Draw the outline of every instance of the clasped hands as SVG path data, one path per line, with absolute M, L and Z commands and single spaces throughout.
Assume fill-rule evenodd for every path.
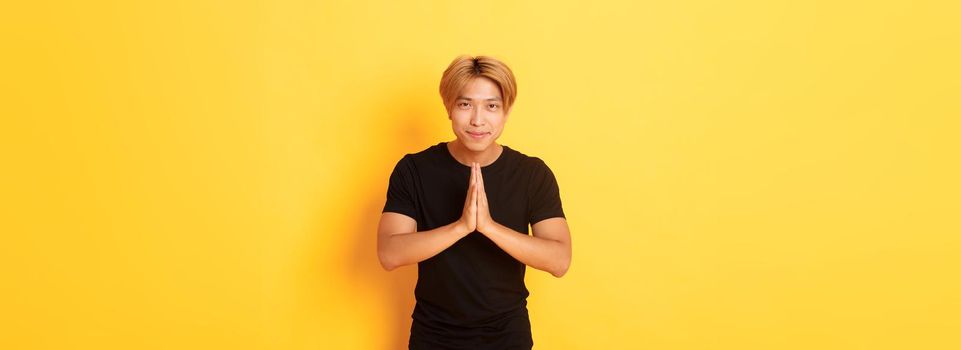
M 458 222 L 461 228 L 466 230 L 467 234 L 476 230 L 482 233 L 486 233 L 493 229 L 497 223 L 492 220 L 490 213 L 480 165 L 476 162 L 471 162 L 471 175 L 469 185 L 462 215 Z

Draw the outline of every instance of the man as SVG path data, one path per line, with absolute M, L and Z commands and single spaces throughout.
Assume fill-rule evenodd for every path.
M 409 348 L 417 349 L 530 349 L 533 345 L 526 299 L 529 293 L 523 280 L 527 265 L 561 278 L 568 269 L 572 254 L 570 233 L 561 204 L 558 185 L 552 172 L 543 161 L 495 142 L 502 132 L 516 98 L 516 84 L 512 71 L 503 63 L 491 57 L 460 56 L 451 63 L 441 77 L 440 90 L 456 139 L 431 146 L 417 153 L 407 154 L 398 162 L 390 175 L 386 201 L 378 229 L 378 256 L 383 267 L 388 271 L 404 265 L 419 263 Z M 528 235 L 528 223 L 534 232 Z

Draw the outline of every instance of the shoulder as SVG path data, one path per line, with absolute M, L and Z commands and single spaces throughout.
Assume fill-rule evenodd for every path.
M 440 142 L 426 147 L 416 152 L 408 153 L 403 156 L 408 159 L 408 161 L 416 163 L 421 163 L 429 161 L 437 161 L 445 154 L 441 152 L 448 152 L 446 146 L 445 142 Z
M 540 157 L 526 154 L 513 148 L 508 148 L 504 149 L 510 153 L 519 170 L 524 173 L 526 173 L 533 177 L 552 173 L 546 162 Z
M 526 167 L 531 167 L 546 166 L 545 162 L 539 157 L 527 154 L 523 152 L 509 146 L 504 146 L 506 152 L 511 155 L 511 157 L 515 159 L 522 165 Z
M 436 164 L 441 161 L 443 154 L 439 152 L 447 152 L 445 143 L 441 142 L 427 147 L 415 152 L 409 152 L 404 154 L 395 164 L 395 171 L 399 170 L 399 171 L 411 174 L 416 173 L 418 168 L 426 168 L 427 165 L 432 164 Z
M 426 147 L 416 152 L 409 152 L 404 154 L 398 161 L 398 163 L 404 163 L 417 162 L 432 158 L 436 158 L 441 150 L 446 151 L 445 146 L 443 142 Z

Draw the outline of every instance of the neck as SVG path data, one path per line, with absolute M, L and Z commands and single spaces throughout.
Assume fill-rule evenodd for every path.
M 474 151 L 463 146 L 460 141 L 456 139 L 447 143 L 447 147 L 449 151 L 456 160 L 463 165 L 468 166 L 473 162 L 480 163 L 481 166 L 487 166 L 493 163 L 501 154 L 503 147 L 497 143 L 493 143 L 483 151 Z

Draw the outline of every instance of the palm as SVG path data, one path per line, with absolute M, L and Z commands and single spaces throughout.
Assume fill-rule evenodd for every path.
M 459 220 L 468 233 L 475 231 L 477 226 L 477 199 L 476 201 L 477 193 L 477 177 L 473 164 L 472 166 L 472 170 L 464 206 L 462 216 Z
M 472 232 L 476 230 L 483 231 L 490 227 L 493 223 L 489 210 L 486 194 L 483 183 L 482 173 L 478 163 L 472 163 L 471 168 L 471 174 L 468 191 L 465 201 L 464 207 L 460 221 L 463 226 L 468 232 Z
M 485 232 L 490 228 L 493 223 L 490 213 L 482 173 L 478 164 L 477 169 L 477 184 L 476 209 L 476 228 L 478 231 Z

